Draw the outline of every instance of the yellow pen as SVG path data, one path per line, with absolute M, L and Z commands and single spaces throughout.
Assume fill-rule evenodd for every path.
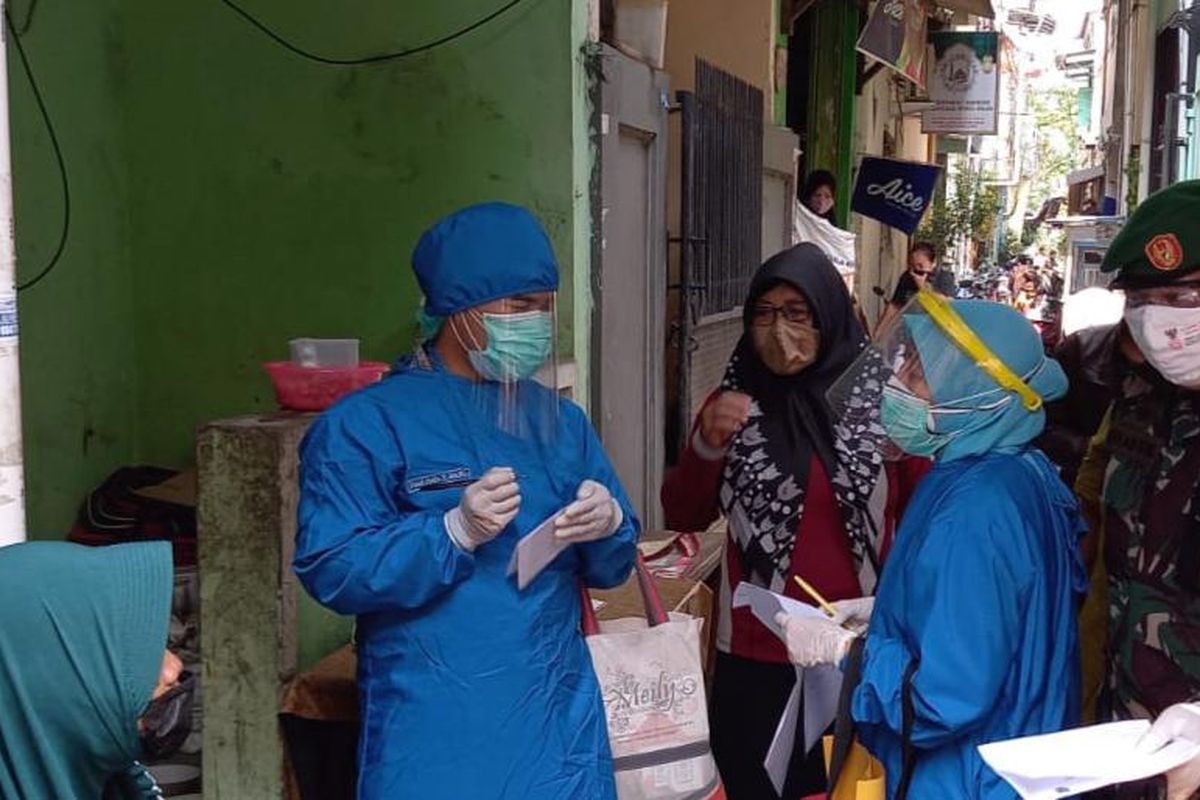
M 794 579 L 800 587 L 830 618 L 835 618 L 839 615 L 837 609 L 831 604 L 813 587 L 797 574 Z

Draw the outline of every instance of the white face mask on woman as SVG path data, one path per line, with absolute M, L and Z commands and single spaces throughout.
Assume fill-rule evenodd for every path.
M 1149 363 L 1167 380 L 1176 385 L 1190 389 L 1200 389 L 1200 308 L 1159 305 L 1142 305 L 1127 309 L 1126 320 L 1132 337 Z
M 824 194 L 815 194 L 811 199 L 809 204 L 812 211 L 819 216 L 823 216 L 831 211 L 834 206 L 834 201 L 832 197 Z

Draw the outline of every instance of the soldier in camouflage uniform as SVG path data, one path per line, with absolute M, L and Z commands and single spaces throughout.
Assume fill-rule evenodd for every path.
M 1200 700 L 1200 180 L 1177 184 L 1151 197 L 1137 210 L 1107 252 L 1103 270 L 1118 272 L 1114 286 L 1127 292 L 1126 322 L 1145 359 L 1127 375 L 1109 414 L 1106 437 L 1098 438 L 1089 457 L 1103 464 L 1104 557 L 1109 577 L 1109 634 L 1107 676 L 1101 711 L 1111 719 L 1155 717 L 1174 703 Z M 1117 796 L 1127 798 L 1160 798 L 1159 784 L 1119 789 Z

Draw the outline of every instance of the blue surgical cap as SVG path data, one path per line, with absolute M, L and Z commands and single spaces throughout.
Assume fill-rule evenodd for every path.
M 556 291 L 558 287 L 558 267 L 547 235 L 535 217 L 524 208 L 509 204 L 493 202 L 467 207 L 440 220 L 422 235 L 413 253 L 412 262 L 416 278 L 425 298 L 425 313 L 435 317 L 445 317 L 499 299 L 521 294 Z

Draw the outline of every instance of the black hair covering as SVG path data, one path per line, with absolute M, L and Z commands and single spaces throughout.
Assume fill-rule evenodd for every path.
M 768 420 L 774 420 L 786 430 L 778 430 L 794 449 L 790 457 L 777 463 L 794 465 L 798 474 L 806 476 L 812 449 L 816 450 L 830 475 L 834 473 L 833 452 L 833 416 L 826 399 L 826 392 L 855 360 L 869 340 L 856 316 L 846 285 L 825 253 L 815 244 L 802 243 L 775 256 L 763 264 L 752 279 L 743 309 L 744 330 L 730 366 L 730 377 L 760 403 Z M 778 376 L 765 366 L 757 352 L 750 329 L 753 309 L 762 295 L 781 283 L 790 284 L 805 296 L 821 336 L 816 360 L 796 376 Z
M 790 568 L 796 528 L 801 517 L 814 453 L 830 478 L 847 526 L 861 579 L 864 559 L 870 561 L 864 574 L 875 575 L 877 555 L 873 551 L 865 504 L 878 475 L 878 464 L 863 462 L 879 458 L 873 443 L 857 440 L 868 434 L 839 431 L 836 417 L 826 398 L 827 391 L 855 361 L 869 340 L 855 313 L 846 285 L 826 254 L 818 246 L 805 242 L 777 255 L 763 264 L 751 281 L 744 309 L 744 331 L 727 369 L 723 389 L 748 393 L 758 404 L 749 424 L 732 442 L 727 456 L 722 495 L 726 513 L 735 512 L 746 520 L 735 537 L 750 581 L 780 590 Z M 754 307 L 765 293 L 784 282 L 805 295 L 821 338 L 815 361 L 795 376 L 776 375 L 760 360 L 751 329 Z

